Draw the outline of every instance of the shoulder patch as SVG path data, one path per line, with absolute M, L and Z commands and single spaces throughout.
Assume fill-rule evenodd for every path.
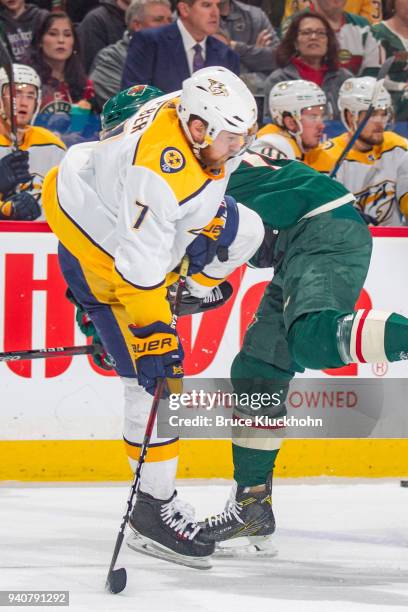
M 186 161 L 183 155 L 180 150 L 174 147 L 166 147 L 163 151 L 160 158 L 160 167 L 163 173 L 173 173 L 181 171 L 185 166 Z

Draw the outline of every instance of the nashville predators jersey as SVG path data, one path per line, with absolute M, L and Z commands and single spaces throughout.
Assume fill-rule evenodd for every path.
M 270 123 L 261 128 L 258 132 L 255 142 L 251 145 L 251 149 L 276 160 L 283 159 L 293 159 L 302 160 L 303 154 L 296 140 L 285 130 L 274 124 Z
M 376 23 L 382 20 L 382 5 L 381 0 L 347 0 L 344 9 L 347 12 L 362 16 L 366 18 L 372 23 Z M 284 18 L 289 17 L 295 13 L 310 8 L 314 4 L 312 0 L 285 0 L 285 7 Z
M 295 138 L 286 131 L 274 124 L 267 124 L 258 131 L 256 140 L 251 146 L 251 150 L 262 154 L 274 160 L 289 159 L 301 161 L 320 172 L 321 170 L 320 166 L 325 158 L 324 145 L 303 152 L 299 146 Z
M 239 163 L 239 158 L 230 160 L 219 170 L 203 167 L 195 155 L 181 128 L 176 111 L 177 98 L 172 93 L 147 103 L 132 117 L 125 124 L 122 132 L 101 142 L 85 143 L 71 147 L 61 165 L 58 175 L 57 191 L 60 209 L 97 247 L 112 258 L 116 272 L 128 283 L 140 290 L 153 290 L 164 285 L 167 274 L 179 264 L 188 245 L 215 216 L 223 198 L 229 175 Z M 61 231 L 61 218 L 52 207 L 47 208 L 47 220 L 64 245 L 75 255 L 76 251 L 75 241 Z
M 51 168 L 58 165 L 61 161 L 65 154 L 66 150 L 65 144 L 49 130 L 39 127 L 33 126 L 29 126 L 25 132 L 23 141 L 19 148 L 29 152 L 29 170 L 31 177 L 30 183 L 20 185 L 20 189 L 29 192 L 41 204 L 41 196 L 42 186 L 45 176 Z M 12 152 L 11 143 L 9 139 L 0 133 L 0 159 Z M 41 214 L 37 221 L 44 220 L 44 214 Z
M 384 133 L 384 139 L 382 145 L 377 145 L 367 152 L 361 152 L 354 149 L 350 151 L 340 167 L 336 179 L 355 195 L 357 206 L 366 214 L 376 219 L 379 225 L 386 226 L 401 225 L 402 219 L 401 214 L 408 215 L 408 141 L 394 132 L 389 131 Z M 339 157 L 348 140 L 348 134 L 344 133 L 326 143 L 324 160 L 321 164 L 323 171 L 330 172 L 335 162 Z M 332 162 L 326 165 L 328 156 L 332 156 Z

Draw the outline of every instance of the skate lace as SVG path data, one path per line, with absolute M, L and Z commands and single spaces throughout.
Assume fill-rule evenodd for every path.
M 209 527 L 221 525 L 230 521 L 234 518 L 241 523 L 245 522 L 239 516 L 242 506 L 241 504 L 234 499 L 229 501 L 224 511 L 215 516 L 213 516 L 207 519 Z
M 214 287 L 214 289 L 205 297 L 203 301 L 207 304 L 210 303 L 220 300 L 222 297 L 222 292 L 218 287 Z
M 194 508 L 187 502 L 175 498 L 162 506 L 160 511 L 163 522 L 181 536 L 192 540 L 201 528 L 195 521 L 195 515 Z

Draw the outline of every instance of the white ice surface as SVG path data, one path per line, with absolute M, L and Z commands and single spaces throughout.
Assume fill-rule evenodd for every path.
M 134 610 L 138 612 L 176 612 L 279 611 L 313 612 L 362 611 L 380 612 L 408 608 L 408 489 L 402 489 L 396 481 L 361 483 L 357 481 L 290 483 L 282 479 L 274 485 L 273 503 L 277 517 L 278 528 L 274 540 L 280 556 L 267 560 L 216 560 L 211 571 L 199 571 L 148 558 L 123 547 L 117 567 L 124 565 L 128 573 L 128 586 L 121 595 L 105 594 L 103 587 L 128 489 L 124 486 L 58 486 L 46 487 L 2 485 L 0 489 L 0 590 L 24 589 L 70 590 L 70 607 L 65 610 Z M 194 503 L 200 517 L 222 509 L 229 490 L 228 484 L 207 484 L 202 482 L 179 486 L 180 497 Z M 56 608 L 37 607 L 36 611 Z

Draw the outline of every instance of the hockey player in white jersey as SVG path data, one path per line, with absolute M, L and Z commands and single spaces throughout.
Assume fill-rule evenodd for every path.
M 379 226 L 400 226 L 408 215 L 408 142 L 406 138 L 386 129 L 392 117 L 392 105 L 390 93 L 382 86 L 372 115 L 340 167 L 336 179 L 354 194 L 359 210 Z M 329 173 L 332 169 L 371 103 L 376 82 L 373 77 L 349 78 L 342 85 L 339 95 L 339 104 L 342 120 L 348 131 L 327 142 L 321 152 L 317 169 Z
M 326 110 L 326 96 L 322 89 L 312 82 L 303 80 L 278 82 L 271 90 L 269 96 L 269 109 L 273 122 L 266 125 L 258 131 L 256 141 L 250 148 L 273 159 L 296 159 L 313 166 L 316 156 L 316 150 L 320 143 L 324 133 Z
M 184 82 L 181 93 L 169 94 L 148 102 L 132 117 L 125 122 L 123 132 L 97 143 L 86 143 L 72 147 L 60 167 L 47 176 L 43 192 L 47 221 L 60 240 L 59 255 L 62 271 L 76 299 L 90 315 L 104 345 L 114 360 L 125 387 L 125 416 L 124 435 L 128 454 L 135 462 L 138 458 L 157 378 L 166 378 L 168 390 L 177 390 L 183 374 L 183 351 L 176 333 L 170 326 L 171 314 L 166 295 L 168 286 L 177 279 L 177 268 L 186 251 L 190 254 L 189 289 L 196 296 L 206 295 L 240 264 L 248 260 L 262 242 L 264 230 L 258 214 L 232 202 L 221 206 L 228 179 L 255 133 L 256 102 L 241 80 L 223 67 L 199 70 Z M 156 426 L 147 453 L 136 503 L 129 524 L 136 534 L 128 543 L 137 548 L 141 538 L 146 546 L 160 547 L 166 559 L 194 566 L 203 566 L 215 547 L 202 541 L 191 511 L 176 498 L 175 485 L 179 439 L 158 439 Z M 227 237 L 228 257 L 214 256 L 213 244 Z
M 16 87 L 16 117 L 18 150 L 13 150 L 12 144 L 10 118 L 12 105 L 7 74 L 4 69 L 0 69 L 0 93 L 1 109 L 0 132 L 0 220 L 43 220 L 41 206 L 41 191 L 44 177 L 51 168 L 59 164 L 65 153 L 65 144 L 49 130 L 31 125 L 34 121 L 41 103 L 41 80 L 33 68 L 20 64 L 13 64 L 13 70 Z

